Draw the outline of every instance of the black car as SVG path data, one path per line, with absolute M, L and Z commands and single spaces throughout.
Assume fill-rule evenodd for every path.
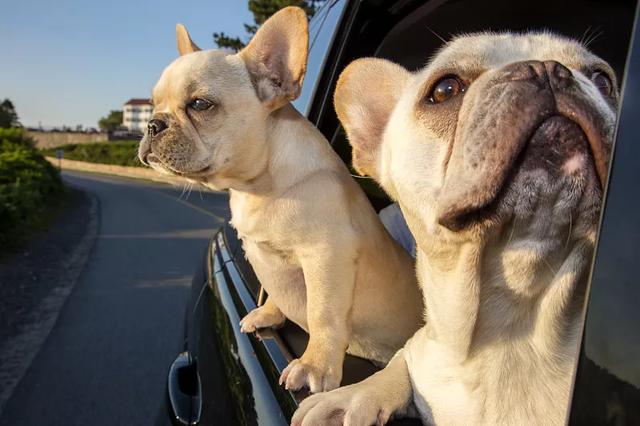
M 311 21 L 309 63 L 302 93 L 294 105 L 320 129 L 346 164 L 350 164 L 351 151 L 332 106 L 332 96 L 339 73 L 353 59 L 365 56 L 377 56 L 390 59 L 412 70 L 420 69 L 432 54 L 453 34 L 483 30 L 512 30 L 547 29 L 586 41 L 594 52 L 609 62 L 617 73 L 623 89 L 617 137 L 598 247 L 593 270 L 583 341 L 571 407 L 567 407 L 571 424 L 640 424 L 640 284 L 636 278 L 636 266 L 640 266 L 640 253 L 637 242 L 640 237 L 640 27 L 637 22 L 637 2 L 633 0 L 542 0 L 538 1 L 420 0 L 328 0 Z M 290 393 L 278 384 L 278 378 L 289 361 L 302 355 L 307 341 L 306 333 L 290 322 L 277 331 L 263 331 L 258 335 L 242 334 L 238 323 L 245 314 L 255 308 L 260 295 L 260 284 L 246 259 L 235 231 L 228 225 L 215 234 L 193 280 L 190 301 L 186 311 L 184 346 L 168 372 L 168 414 L 174 424 L 233 425 L 255 424 L 266 425 L 288 423 L 305 392 Z M 373 363 L 347 355 L 344 366 L 343 385 L 359 381 L 378 370 Z M 390 201 L 370 179 L 358 179 L 376 209 L 384 208 Z M 392 424 L 421 424 L 416 419 L 406 419 Z

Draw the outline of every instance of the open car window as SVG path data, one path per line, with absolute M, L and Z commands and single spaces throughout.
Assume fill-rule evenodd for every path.
M 412 70 L 420 69 L 445 41 L 456 34 L 485 30 L 500 31 L 549 30 L 589 42 L 589 48 L 612 65 L 621 82 L 631 37 L 636 0 L 582 0 L 523 2 L 500 0 L 479 2 L 475 0 L 385 2 L 381 1 L 361 1 L 352 11 L 345 0 L 329 2 L 316 16 L 311 26 L 309 64 L 301 96 L 293 105 L 306 116 L 311 110 L 320 112 L 315 122 L 347 165 L 351 165 L 351 148 L 335 114 L 331 97 L 340 71 L 355 58 L 366 56 L 376 56 L 390 59 Z M 591 296 L 593 305 L 596 296 L 602 301 L 601 306 L 593 308 L 587 323 L 585 351 L 603 341 L 598 337 L 612 329 L 611 318 L 621 318 L 607 314 L 616 306 L 614 297 L 602 297 L 609 292 L 605 283 L 598 289 L 594 283 Z M 601 245 L 625 241 L 627 271 L 640 262 L 636 257 L 632 238 L 640 234 L 636 227 L 619 228 L 619 233 L 631 232 L 625 239 L 618 236 L 607 241 L 607 218 L 615 222 L 616 211 L 609 200 L 606 210 Z M 633 191 L 619 183 L 620 179 L 635 183 L 640 180 L 635 174 L 639 169 L 640 153 L 628 141 L 624 151 L 627 177 L 616 178 L 614 171 L 609 197 L 613 197 L 617 187 L 622 191 Z M 292 357 L 300 357 L 306 345 L 307 334 L 289 322 L 278 334 Z M 640 344 L 636 329 L 640 321 L 635 310 L 627 319 L 628 328 L 620 332 L 619 347 L 633 337 L 633 346 L 619 353 L 628 354 L 630 363 L 638 359 Z M 344 367 L 344 384 L 357 381 L 376 371 L 376 367 L 366 361 L 348 357 Z M 372 179 L 357 179 L 378 211 L 391 201 Z M 242 276 L 256 301 L 260 285 L 239 249 L 235 258 L 248 272 Z M 632 312 L 637 294 L 626 292 L 624 285 L 617 297 L 627 297 L 623 312 Z M 628 381 L 637 391 L 639 373 L 637 360 L 633 367 L 626 368 Z M 340 31 L 345 19 L 342 14 L 353 13 L 349 18 L 350 31 Z M 607 368 L 607 358 L 594 353 L 590 361 L 600 360 L 602 368 Z M 622 282 L 629 288 L 636 278 L 627 274 Z M 640 215 L 633 205 L 627 217 L 629 221 Z M 629 84 L 634 85 L 636 93 L 640 94 L 638 77 Z M 631 136 L 637 140 L 640 133 L 636 119 L 636 127 Z M 630 101 L 628 96 L 622 101 L 635 102 L 636 118 L 640 100 Z M 623 210 L 625 196 L 618 194 L 620 205 Z M 602 324 L 603 318 L 606 324 L 599 330 L 590 324 Z M 629 66 L 634 71 L 640 77 L 640 69 Z M 616 147 L 616 159 L 621 155 Z M 615 374 L 624 374 L 612 369 Z M 626 92 L 634 89 L 627 87 Z

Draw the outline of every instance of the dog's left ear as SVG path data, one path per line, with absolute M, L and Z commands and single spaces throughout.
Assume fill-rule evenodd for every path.
M 201 50 L 191 39 L 186 29 L 183 25 L 178 23 L 176 26 L 176 31 L 177 47 L 180 55 L 182 56 L 186 54 Z
M 269 109 L 274 110 L 297 98 L 301 90 L 306 69 L 308 45 L 308 26 L 306 14 L 300 7 L 286 7 L 271 16 L 258 30 L 248 45 L 239 54 L 247 66 L 259 98 Z
M 349 141 L 352 146 L 352 162 L 355 169 L 362 175 L 368 175 L 380 182 L 381 177 L 379 171 L 380 149 L 387 124 L 405 86 L 412 75 L 405 68 L 388 60 L 377 58 L 360 58 L 349 64 L 340 75 L 334 95 L 334 103 L 338 117 L 346 131 Z

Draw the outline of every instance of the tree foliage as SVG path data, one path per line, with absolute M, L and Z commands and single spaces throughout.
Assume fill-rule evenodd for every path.
M 244 24 L 248 40 L 256 32 L 260 25 L 264 23 L 269 17 L 282 8 L 289 6 L 296 6 L 302 8 L 310 19 L 315 12 L 326 0 L 248 0 L 248 7 L 254 17 L 254 24 Z M 214 41 L 218 47 L 225 48 L 229 48 L 239 52 L 247 43 L 239 37 L 228 36 L 223 32 L 218 33 L 214 31 L 213 36 Z
M 19 127 L 20 125 L 16 111 L 14 106 L 12 102 L 8 99 L 4 99 L 0 105 L 0 128 L 4 128 Z
M 47 213 L 63 193 L 63 186 L 58 172 L 34 147 L 34 141 L 29 138 L 23 129 L 12 128 L 10 129 L 0 129 L 0 254 L 15 245 L 33 230 L 43 225 L 47 217 Z
M 213 35 L 214 40 L 218 47 L 223 48 L 227 48 L 235 50 L 233 51 L 238 51 L 242 49 L 246 44 L 238 37 L 231 37 L 227 36 L 224 32 L 219 32 L 221 33 L 214 32 Z
M 104 131 L 111 132 L 117 129 L 122 126 L 123 120 L 123 112 L 119 110 L 113 110 L 105 117 L 100 118 L 98 122 L 99 127 Z

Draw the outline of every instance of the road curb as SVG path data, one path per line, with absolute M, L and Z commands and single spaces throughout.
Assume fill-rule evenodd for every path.
M 146 168 L 95 163 L 80 161 L 63 159 L 59 159 L 52 157 L 45 157 L 45 159 L 55 166 L 61 168 L 61 170 L 69 170 L 89 172 L 133 178 L 173 184 L 182 185 L 189 183 L 187 179 L 176 176 L 164 175 L 150 168 Z
M 86 264 L 95 243 L 98 233 L 100 219 L 99 214 L 99 200 L 95 195 L 85 192 L 86 196 L 90 198 L 89 217 L 85 234 L 78 243 L 69 257 L 63 264 L 61 268 L 63 272 L 60 277 L 59 285 L 52 289 L 50 293 L 42 299 L 36 309 L 32 310 L 33 321 L 28 321 L 17 335 L 0 343 L 0 407 L 0 414 L 35 357 L 46 340 L 54 326 L 61 310 L 76 284 Z

